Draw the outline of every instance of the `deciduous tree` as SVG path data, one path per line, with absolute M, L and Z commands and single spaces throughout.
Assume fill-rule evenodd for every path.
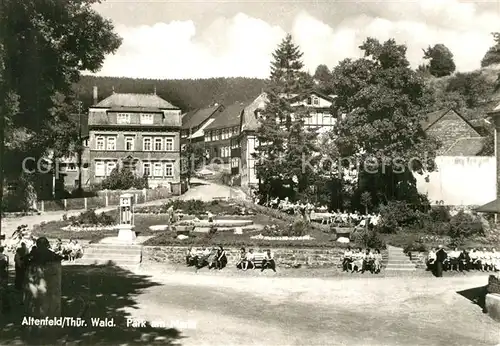
M 434 161 L 437 143 L 426 135 L 420 125 L 423 118 L 422 111 L 424 107 L 425 84 L 423 78 L 409 67 L 409 63 L 406 57 L 406 47 L 398 44 L 392 39 L 382 43 L 373 38 L 368 38 L 360 47 L 364 52 L 364 58 L 354 60 L 346 59 L 333 69 L 333 83 L 337 96 L 336 103 L 339 114 L 345 114 L 345 119 L 339 121 L 336 130 L 338 134 L 336 145 L 342 157 L 348 157 L 360 163 L 360 179 L 373 182 L 365 188 L 370 191 L 375 203 L 395 199 L 416 200 L 418 196 L 412 172 L 421 172 L 434 169 Z M 407 193 L 412 190 L 412 197 Z
M 482 67 L 486 67 L 495 64 L 499 64 L 500 62 L 500 34 L 499 32 L 495 32 L 493 33 L 492 33 L 494 41 L 494 45 L 485 53 L 485 55 L 481 61 L 481 65 Z
M 440 77 L 447 76 L 451 74 L 455 71 L 456 67 L 453 59 L 453 55 L 449 49 L 443 44 L 437 44 L 432 47 L 429 46 L 424 52 L 424 59 L 429 60 L 429 71 L 433 76 Z

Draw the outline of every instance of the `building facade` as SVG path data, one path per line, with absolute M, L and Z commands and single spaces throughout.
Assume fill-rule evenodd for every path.
M 181 185 L 180 172 L 180 154 L 181 110 L 155 94 L 135 94 L 113 93 L 112 95 L 97 103 L 89 109 L 88 125 L 89 135 L 88 143 L 89 147 L 89 177 L 91 184 L 97 184 L 103 181 L 117 165 L 129 167 L 136 176 L 147 176 L 149 187 L 171 187 L 174 194 L 180 194 Z
M 229 171 L 231 162 L 231 140 L 239 135 L 240 129 L 240 118 L 245 106 L 243 103 L 235 103 L 224 108 L 217 116 L 211 124 L 204 129 L 204 147 L 208 165 L 216 165 Z
M 262 93 L 249 105 L 244 109 L 240 118 L 240 133 L 238 137 L 233 139 L 231 146 L 233 147 L 231 163 L 233 175 L 238 177 L 242 187 L 246 189 L 252 189 L 258 187 L 258 180 L 255 165 L 256 160 L 254 155 L 259 144 L 256 134 L 260 124 L 260 120 L 268 99 L 266 94 Z M 333 114 L 332 108 L 335 97 L 325 95 L 315 92 L 311 92 L 304 95 L 293 95 L 292 106 L 298 108 L 305 108 L 308 114 L 304 121 L 305 126 L 315 130 L 319 133 L 325 132 L 331 130 L 335 124 L 337 120 Z

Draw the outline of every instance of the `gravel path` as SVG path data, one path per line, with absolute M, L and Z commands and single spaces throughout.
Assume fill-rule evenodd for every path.
M 152 275 L 151 279 L 163 285 L 146 289 L 138 298 L 139 308 L 129 311 L 133 316 L 151 321 L 160 320 L 190 321 L 196 324 L 196 329 L 183 329 L 182 345 L 397 345 L 495 345 L 500 343 L 499 325 L 482 313 L 481 308 L 457 292 L 483 286 L 487 283 L 487 276 L 481 275 L 448 277 L 440 279 L 431 277 L 381 278 L 368 277 L 364 278 L 302 278 L 276 277 L 266 272 L 248 277 L 237 277 L 220 274 L 152 270 L 140 273 Z

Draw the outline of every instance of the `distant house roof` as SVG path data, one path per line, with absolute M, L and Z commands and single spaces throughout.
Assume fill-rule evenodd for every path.
M 240 128 L 241 132 L 246 131 L 256 131 L 260 125 L 257 117 L 256 110 L 263 109 L 268 101 L 267 95 L 266 93 L 262 93 L 244 109 L 241 118 L 241 123 Z
M 131 108 L 164 109 L 180 109 L 172 105 L 172 104 L 155 94 L 147 94 L 125 93 L 114 93 L 92 107 L 99 108 Z
M 446 156 L 475 156 L 479 154 L 482 150 L 484 146 L 484 137 L 476 137 L 472 138 L 462 138 L 457 140 L 443 155 Z
M 425 119 L 421 121 L 421 125 L 423 130 L 426 131 L 443 117 L 451 111 L 458 115 L 460 118 L 472 128 L 474 129 L 474 126 L 458 112 L 453 109 L 449 108 L 449 109 L 440 110 L 432 112 L 427 114 Z
M 208 126 L 207 125 L 206 130 L 236 126 L 240 125 L 240 116 L 246 104 L 239 102 L 226 107 L 225 107 L 223 111 L 219 114 L 217 116 L 213 122 Z
M 468 121 L 481 136 L 486 136 L 493 132 L 494 130 L 493 126 L 484 119 L 483 118 L 479 118 L 477 119 L 473 119 Z
M 475 211 L 479 212 L 488 213 L 495 213 L 500 214 L 500 199 L 495 199 L 495 200 L 488 203 L 475 209 Z
M 216 105 L 206 108 L 196 109 L 185 114 L 182 118 L 182 128 L 187 129 L 198 126 L 212 116 L 217 110 L 222 111 L 225 107 L 222 105 Z

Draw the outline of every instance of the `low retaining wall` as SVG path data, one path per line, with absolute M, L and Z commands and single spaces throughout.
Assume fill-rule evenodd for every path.
M 272 249 L 276 262 L 279 267 L 290 268 L 301 266 L 314 267 L 333 267 L 341 269 L 341 261 L 344 249 L 305 249 L 283 248 Z M 185 258 L 188 247 L 152 246 L 143 246 L 142 255 L 142 263 L 147 265 L 149 263 L 185 264 Z M 238 248 L 225 248 L 228 259 L 228 266 L 234 266 L 238 262 L 240 249 Z M 264 252 L 267 248 L 264 249 L 254 248 L 254 252 Z
M 487 292 L 489 293 L 500 294 L 500 276 L 490 275 L 488 281 Z
M 485 298 L 485 308 L 489 316 L 493 319 L 499 322 L 500 322 L 500 295 L 498 294 L 487 294 Z

